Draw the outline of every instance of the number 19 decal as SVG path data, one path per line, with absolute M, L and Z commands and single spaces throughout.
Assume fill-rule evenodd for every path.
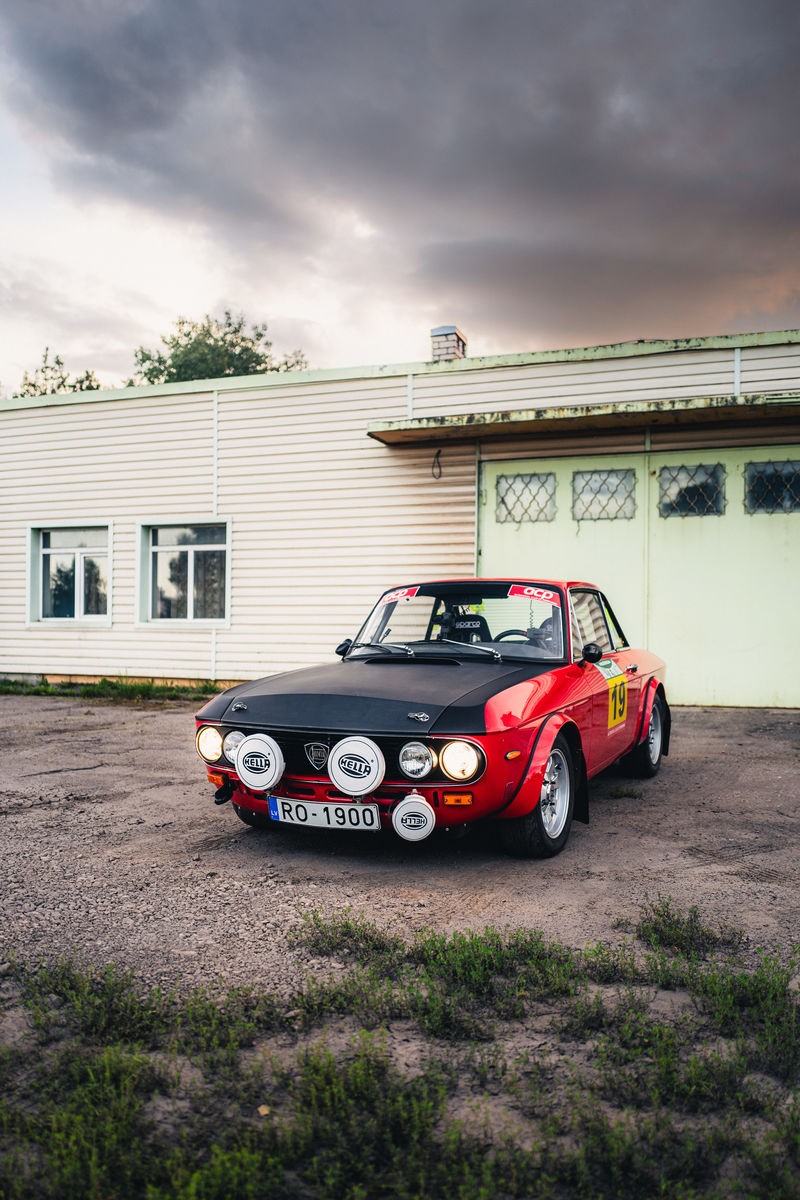
M 624 676 L 619 676 L 607 680 L 609 692 L 608 728 L 612 729 L 625 721 L 627 707 L 627 684 Z

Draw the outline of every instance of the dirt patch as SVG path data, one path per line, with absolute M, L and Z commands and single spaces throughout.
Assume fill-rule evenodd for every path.
M 388 835 L 321 833 L 283 828 L 266 834 L 242 826 L 229 806 L 217 808 L 194 749 L 191 707 L 125 706 L 57 698 L 0 696 L 3 792 L 0 801 L 0 892 L 3 904 L 2 958 L 13 951 L 28 961 L 72 955 L 84 963 L 115 963 L 134 970 L 148 984 L 253 983 L 284 994 L 331 966 L 290 945 L 287 936 L 312 909 L 331 914 L 349 909 L 395 931 L 531 925 L 575 948 L 597 940 L 618 941 L 634 928 L 645 899 L 669 894 L 681 908 L 697 904 L 706 920 L 743 927 L 751 944 L 785 952 L 800 941 L 800 913 L 797 909 L 800 752 L 800 713 L 795 710 L 677 709 L 674 716 L 672 752 L 654 781 L 632 781 L 613 768 L 592 784 L 591 825 L 575 825 L 567 848 L 557 859 L 531 862 L 507 859 L 485 833 L 409 846 Z

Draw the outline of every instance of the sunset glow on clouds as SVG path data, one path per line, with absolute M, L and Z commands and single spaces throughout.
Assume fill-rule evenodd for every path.
M 268 324 L 278 354 L 302 347 L 312 368 L 427 359 L 431 325 L 456 322 L 468 336 L 470 353 L 499 353 L 602 342 L 800 326 L 800 158 L 798 140 L 800 9 L 783 0 L 675 0 L 668 5 L 592 0 L 511 0 L 389 4 L 382 0 L 233 0 L 224 6 L 205 0 L 31 0 L 0 15 L 0 389 L 11 394 L 48 344 L 74 372 L 92 367 L 109 387 L 130 374 L 136 345 L 155 346 L 179 314 L 194 319 L 227 307 Z

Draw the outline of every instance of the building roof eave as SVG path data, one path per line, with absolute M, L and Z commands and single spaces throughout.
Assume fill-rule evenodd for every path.
M 474 441 L 486 438 L 508 438 L 524 436 L 534 433 L 538 436 L 577 434 L 603 429 L 638 429 L 681 424 L 707 425 L 722 421 L 752 424 L 789 417 L 798 420 L 798 436 L 800 436 L 800 390 L 777 393 L 708 396 L 688 398 L 521 409 L 495 412 L 472 412 L 394 421 L 371 422 L 367 430 L 369 436 L 389 446 Z

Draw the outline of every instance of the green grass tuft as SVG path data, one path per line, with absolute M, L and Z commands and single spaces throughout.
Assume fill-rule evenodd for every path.
M 407 942 L 349 914 L 331 921 L 313 915 L 299 935 L 300 942 L 350 965 L 282 1000 L 253 988 L 181 993 L 140 989 L 134 976 L 110 966 L 83 970 L 68 960 L 34 969 L 12 960 L 2 982 L 4 1029 L 17 1031 L 0 1052 L 0 1197 L 4 1200 L 212 1200 L 304 1197 L 308 1200 L 480 1200 L 566 1197 L 799 1200 L 800 1146 L 798 999 L 792 980 L 796 965 L 763 954 L 753 967 L 713 954 L 729 946 L 692 911 L 685 917 L 667 900 L 641 913 L 648 947 L 669 928 L 668 949 L 598 944 L 578 954 L 532 930 L 418 934 Z M 655 1003 L 657 974 L 686 991 L 677 1008 Z M 19 997 L 28 1031 L 9 1012 Z
M 221 690 L 219 685 L 212 681 L 198 681 L 194 684 L 178 685 L 159 684 L 151 680 L 132 682 L 104 679 L 94 682 L 49 682 L 32 683 L 0 677 L 0 695 L 33 695 L 88 699 L 102 699 L 114 702 L 127 702 L 205 700 L 211 698 Z

